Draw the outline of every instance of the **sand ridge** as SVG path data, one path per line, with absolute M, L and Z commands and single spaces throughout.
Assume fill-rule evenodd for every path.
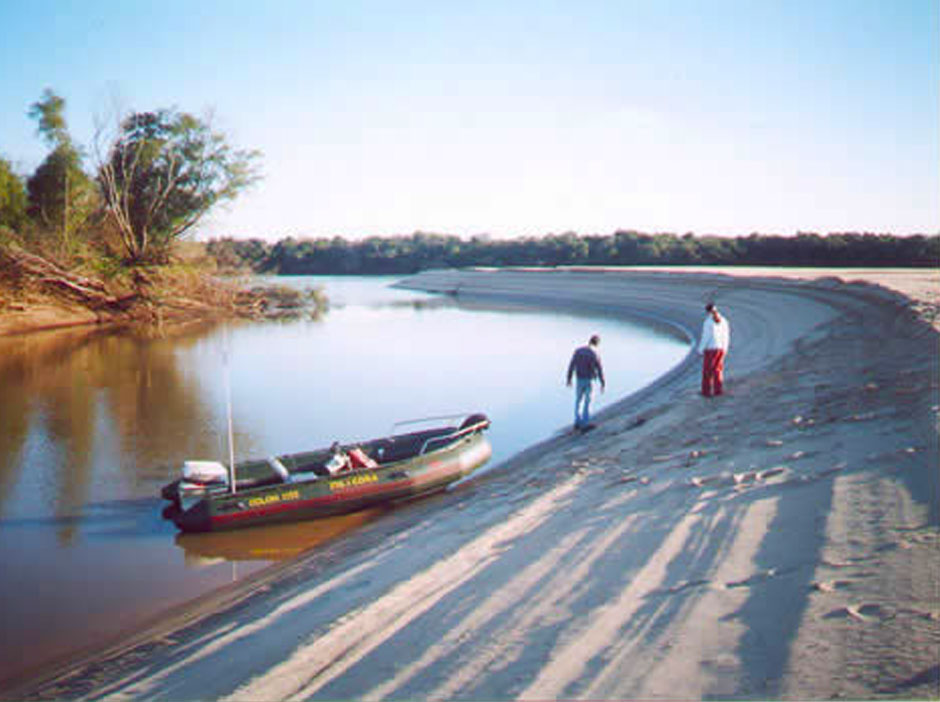
M 613 699 L 936 697 L 940 692 L 940 540 L 938 536 L 938 335 L 927 314 L 894 291 L 837 281 L 680 273 L 569 271 L 443 271 L 418 275 L 408 285 L 446 292 L 467 303 L 579 309 L 668 322 L 679 333 L 696 334 L 704 300 L 716 299 L 733 323 L 728 397 L 709 400 L 696 394 L 698 359 L 694 354 L 650 387 L 604 410 L 595 431 L 583 436 L 563 431 L 453 492 L 390 515 L 353 538 L 298 560 L 287 573 L 223 611 L 205 612 L 174 632 L 88 660 L 36 685 L 19 696 L 100 699 Z

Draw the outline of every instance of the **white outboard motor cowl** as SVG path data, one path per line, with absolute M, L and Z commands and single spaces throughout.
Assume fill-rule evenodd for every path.
M 202 461 L 188 460 L 183 463 L 182 473 L 184 480 L 195 483 L 206 484 L 212 484 L 227 483 L 229 478 L 228 469 L 222 463 L 215 461 Z

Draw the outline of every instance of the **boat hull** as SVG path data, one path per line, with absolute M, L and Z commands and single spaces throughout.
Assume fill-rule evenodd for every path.
M 219 491 L 206 496 L 185 510 L 178 499 L 170 507 L 167 516 L 184 532 L 218 531 L 294 521 L 315 519 L 353 512 L 380 504 L 409 499 L 437 491 L 471 473 L 490 458 L 492 451 L 489 443 L 481 431 L 463 437 L 450 445 L 405 460 L 328 477 L 256 487 L 235 492 Z

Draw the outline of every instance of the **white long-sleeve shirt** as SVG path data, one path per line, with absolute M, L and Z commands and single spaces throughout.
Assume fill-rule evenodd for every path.
M 711 315 L 708 315 L 703 324 L 701 337 L 698 348 L 699 354 L 707 350 L 714 350 L 719 349 L 725 351 L 729 349 L 730 335 L 730 330 L 728 322 L 724 317 L 720 317 L 718 322 L 715 322 Z

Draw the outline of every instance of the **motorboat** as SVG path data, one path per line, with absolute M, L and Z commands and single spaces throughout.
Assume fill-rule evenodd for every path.
M 310 451 L 242 461 L 229 466 L 213 461 L 185 461 L 182 468 L 182 476 L 162 488 L 160 495 L 170 503 L 162 513 L 184 532 L 208 532 L 318 518 L 353 512 L 378 505 L 411 499 L 441 490 L 470 474 L 488 461 L 493 451 L 485 434 L 491 423 L 484 413 L 442 418 L 454 421 L 429 428 L 355 443 L 341 444 Z

